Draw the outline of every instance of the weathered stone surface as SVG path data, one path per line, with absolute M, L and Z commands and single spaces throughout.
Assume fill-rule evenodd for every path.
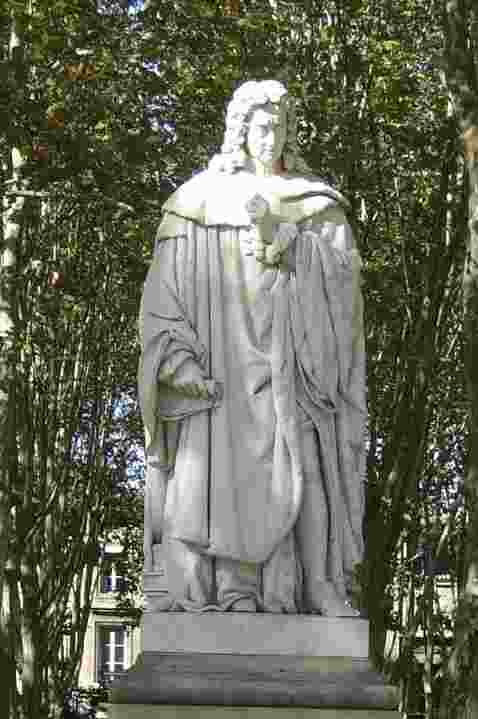
M 190 706 L 170 705 L 166 706 L 132 705 L 116 705 L 111 707 L 107 719 L 399 719 L 399 714 L 396 710 L 358 709 L 327 709 L 296 707 L 256 707 Z
M 351 601 L 353 569 L 363 556 L 363 477 L 365 469 L 365 355 L 359 254 L 347 215 L 349 204 L 339 192 L 313 175 L 298 155 L 294 102 L 280 81 L 248 81 L 236 89 L 227 110 L 223 147 L 207 168 L 179 187 L 163 206 L 163 218 L 157 233 L 156 253 L 145 281 L 140 317 L 139 397 L 145 428 L 145 592 L 149 609 L 157 611 L 219 611 L 325 615 L 331 617 L 356 617 Z
M 372 670 L 366 660 L 346 660 L 304 657 L 231 655 L 223 654 L 164 654 L 149 652 L 142 654 L 135 666 L 112 689 L 112 701 L 116 704 L 169 704 L 180 705 L 306 707 L 370 709 L 394 709 L 397 701 L 395 688 L 385 685 L 379 674 Z
M 173 717 L 272 717 L 334 719 L 393 716 L 397 696 L 368 664 L 368 625 L 351 605 L 353 570 L 363 556 L 363 477 L 365 465 L 365 354 L 359 255 L 347 216 L 349 204 L 338 192 L 312 175 L 297 153 L 294 103 L 278 81 L 249 81 L 236 90 L 227 111 L 224 144 L 207 169 L 177 189 L 164 206 L 155 257 L 145 282 L 139 326 L 142 350 L 139 371 L 139 395 L 146 435 L 145 548 L 145 591 L 148 609 L 143 619 L 143 652 L 136 664 L 112 689 L 112 719 L 151 719 Z
M 348 657 L 352 659 L 368 659 L 368 620 L 353 618 L 334 618 L 317 616 L 240 613 L 165 613 L 145 613 L 143 620 L 143 652 L 174 652 L 222 654 L 291 655 L 318 657 Z

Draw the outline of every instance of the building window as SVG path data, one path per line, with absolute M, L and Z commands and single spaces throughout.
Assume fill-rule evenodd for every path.
M 446 549 L 442 550 L 439 557 L 435 556 L 432 546 L 426 544 L 418 546 L 417 554 L 415 558 L 417 571 L 424 574 L 426 577 L 437 576 L 449 576 L 450 574 L 451 561 Z
M 109 593 L 119 591 L 124 591 L 126 588 L 126 582 L 125 578 L 117 573 L 115 562 L 110 558 L 106 558 L 103 562 L 102 566 L 100 588 L 100 593 Z
M 121 675 L 128 667 L 128 632 L 126 626 L 122 625 L 102 625 L 98 626 L 97 637 L 97 681 L 102 684 L 110 684 L 116 677 Z

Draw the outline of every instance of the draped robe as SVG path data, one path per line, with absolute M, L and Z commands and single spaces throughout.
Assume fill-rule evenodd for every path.
M 233 176 L 206 170 L 185 184 L 165 204 L 155 255 L 145 283 L 140 318 L 142 352 L 139 369 L 139 394 L 146 435 L 145 567 L 152 567 L 151 548 L 166 535 L 185 541 L 204 554 L 263 564 L 290 534 L 300 511 L 304 477 L 300 438 L 305 423 L 311 423 L 319 436 L 321 465 L 317 469 L 324 482 L 329 513 L 329 548 L 317 548 L 330 554 L 330 578 L 341 588 L 362 554 L 363 480 L 365 417 L 364 344 L 360 282 L 360 260 L 346 216 L 347 204 L 340 194 L 313 177 L 277 176 L 262 179 L 243 171 Z M 285 268 L 264 268 L 255 258 L 245 203 L 257 192 L 269 202 L 276 232 L 284 222 L 297 226 L 297 238 L 288 250 Z M 193 365 L 206 378 L 213 378 L 223 384 L 223 399 L 188 398 L 182 388 Z

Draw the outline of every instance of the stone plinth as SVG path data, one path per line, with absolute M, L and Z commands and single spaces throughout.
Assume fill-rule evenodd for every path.
M 325 618 L 318 616 L 304 615 L 229 613 L 165 613 L 146 613 L 144 617 L 142 647 L 144 652 L 227 654 L 240 655 L 281 655 L 315 657 L 346 657 L 350 659 L 368 659 L 368 621 L 355 618 Z
M 108 719 L 401 719 L 398 711 L 391 711 L 372 709 L 361 710 L 351 709 L 328 709 L 285 707 L 237 707 L 215 706 L 182 706 L 164 705 L 160 707 L 148 705 L 109 706 Z
M 371 669 L 368 660 L 368 622 L 360 619 L 331 619 L 317 616 L 225 613 L 203 614 L 165 613 L 144 615 L 143 652 L 135 665 L 112 689 L 112 719 L 175 719 L 203 717 L 263 719 L 282 714 L 293 719 L 391 719 L 396 716 L 397 694 L 393 687 L 385 685 L 381 676 Z
M 210 654 L 168 654 L 149 652 L 143 654 L 133 668 L 112 688 L 113 703 L 195 705 L 315 707 L 322 708 L 352 707 L 358 709 L 394 709 L 396 700 L 395 689 L 384 685 L 380 675 L 371 670 L 366 660 L 333 660 L 329 663 L 325 658 Z

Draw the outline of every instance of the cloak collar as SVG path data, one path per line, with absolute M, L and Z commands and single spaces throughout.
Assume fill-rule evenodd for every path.
M 299 223 L 327 208 L 338 204 L 346 212 L 349 208 L 349 204 L 341 194 L 314 176 L 278 175 L 267 177 L 259 177 L 249 172 L 242 171 L 232 175 L 212 170 L 206 170 L 199 173 L 177 189 L 163 206 L 164 216 L 159 228 L 157 240 L 178 235 L 178 225 L 181 219 L 194 221 L 205 226 L 250 227 L 250 220 L 245 208 L 246 202 L 256 194 L 260 194 L 269 202 L 274 222 L 284 222 Z

